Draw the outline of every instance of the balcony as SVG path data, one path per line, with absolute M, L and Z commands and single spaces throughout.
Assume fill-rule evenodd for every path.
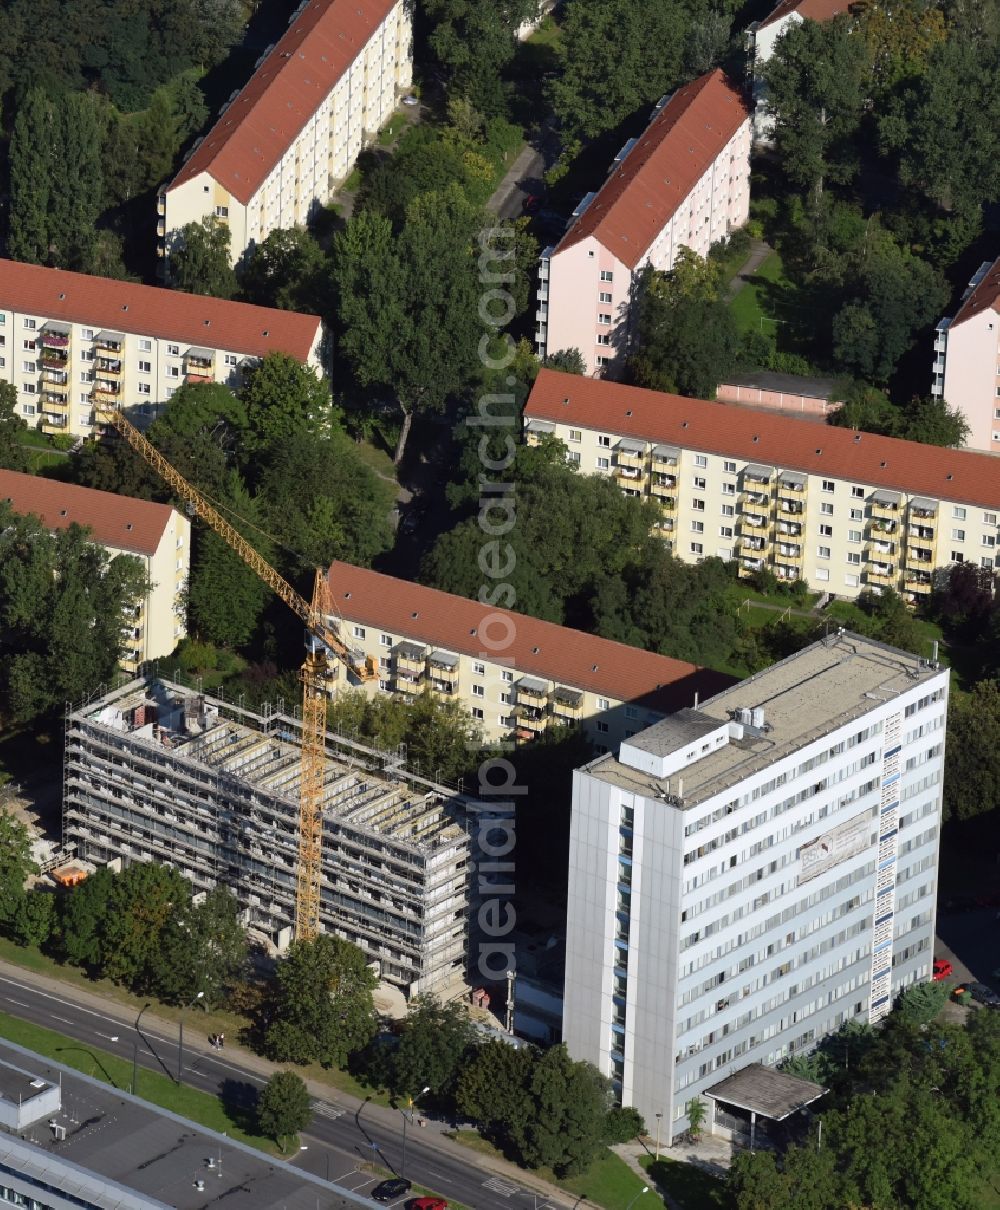
M 768 544 L 767 540 L 762 536 L 750 534 L 742 534 L 739 540 L 741 549 L 756 552 L 762 552 L 767 548 Z
M 540 707 L 527 705 L 518 705 L 514 712 L 518 731 L 525 730 L 533 737 L 538 735 L 545 731 L 548 725 L 548 714 L 546 710 Z
M 778 499 L 777 505 L 778 515 L 786 517 L 799 517 L 803 515 L 805 506 L 803 500 L 790 497 L 786 495 L 782 495 Z
M 873 493 L 869 503 L 871 519 L 880 519 L 888 521 L 898 522 L 902 508 L 902 499 L 901 494 L 889 491 L 879 490 Z
M 789 564 L 800 565 L 803 557 L 803 548 L 800 544 L 779 543 L 776 548 L 775 558 L 783 561 Z
M 44 405 L 51 406 L 68 407 L 68 392 L 59 393 L 54 391 L 48 390 L 43 392 L 41 397 Z
M 897 578 L 897 571 L 895 565 L 891 563 L 874 563 L 865 573 L 867 582 L 877 585 L 889 585 L 894 584 Z
M 929 569 L 933 567 L 934 559 L 933 549 L 929 547 L 911 545 L 906 548 L 906 562 L 907 568 L 914 568 L 920 570 L 925 568 Z
M 530 446 L 537 446 L 543 437 L 555 435 L 556 427 L 555 422 L 537 419 L 529 419 L 524 427 L 526 444 Z
M 98 358 L 95 363 L 95 373 L 103 377 L 112 379 L 120 377 L 123 371 L 123 365 L 121 359 Z
M 868 541 L 865 546 L 865 558 L 870 561 L 889 563 L 891 557 L 896 554 L 896 547 L 894 543 L 883 541 Z
M 65 350 L 69 348 L 71 330 L 68 324 L 47 323 L 42 329 L 39 336 L 39 340 L 43 349 Z
M 748 527 L 757 530 L 763 530 L 768 528 L 769 524 L 769 519 L 767 515 L 759 512 L 748 511 L 741 516 L 741 522 L 744 527 Z
M 165 194 L 159 194 L 157 197 L 157 214 L 160 216 L 164 216 L 166 207 L 166 198 Z
M 93 395 L 95 399 L 99 399 L 109 402 L 118 402 L 122 394 L 122 383 L 108 380 L 95 380 Z
M 930 594 L 933 588 L 933 578 L 930 572 L 924 573 L 919 573 L 907 570 L 904 580 L 904 588 L 907 593 L 922 595 Z
M 938 506 L 936 501 L 924 498 L 914 498 L 910 500 L 909 515 L 911 523 L 915 520 L 921 523 L 927 523 L 933 526 L 936 522 L 938 514 Z
M 186 352 L 183 359 L 183 369 L 186 382 L 192 383 L 215 382 L 214 372 L 215 355 L 212 349 L 192 347 Z
M 676 500 L 674 495 L 677 485 L 677 478 L 673 475 L 654 472 L 650 486 L 650 494 L 661 501 L 669 500 L 672 504 Z
M 615 458 L 616 466 L 624 469 L 630 468 L 641 472 L 646 466 L 645 444 L 641 441 L 630 439 L 622 439 L 615 448 Z
M 744 490 L 751 490 L 751 484 L 769 487 L 774 474 L 773 468 L 764 466 L 760 464 L 748 464 L 744 471 Z
M 44 412 L 42 416 L 42 430 L 48 432 L 52 431 L 57 432 L 64 430 L 68 427 L 68 416 L 48 412 Z
M 644 476 L 643 470 L 637 467 L 617 465 L 614 469 L 614 479 L 623 489 L 630 490 L 635 494 L 641 494 L 636 490 L 642 487 Z
M 120 358 L 124 351 L 124 344 L 125 338 L 123 333 L 103 330 L 95 338 L 95 351 L 98 356 L 104 355 L 116 360 Z
M 889 519 L 881 517 L 871 517 L 866 521 L 870 535 L 883 535 L 890 537 L 896 533 L 900 523 L 898 520 Z
M 582 720 L 583 714 L 583 693 L 567 687 L 557 686 L 554 692 L 552 704 L 552 715 L 559 722 L 569 723 Z
M 40 356 L 40 360 L 43 367 L 50 367 L 57 370 L 65 369 L 68 365 L 68 354 L 66 350 L 43 349 Z
M 797 522 L 782 520 L 777 523 L 777 530 L 779 534 L 786 535 L 792 537 L 799 537 L 802 533 L 802 524 Z
M 54 369 L 47 369 L 42 371 L 42 383 L 56 387 L 67 387 L 69 383 L 69 377 L 67 372 Z
M 516 684 L 516 699 L 518 706 L 523 706 L 527 709 L 535 708 L 545 710 L 549 700 L 549 690 L 547 682 L 538 678 L 522 677 Z
M 653 447 L 651 457 L 654 471 L 661 471 L 669 467 L 677 467 L 679 463 L 679 449 L 668 445 L 658 444 Z

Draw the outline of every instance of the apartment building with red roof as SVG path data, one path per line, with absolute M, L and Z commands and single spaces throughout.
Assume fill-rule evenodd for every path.
M 318 317 L 0 259 L 0 378 L 17 386 L 17 412 L 28 424 L 52 433 L 86 436 L 93 432 L 97 405 L 123 409 L 141 422 L 148 421 L 184 381 L 215 381 L 238 387 L 245 369 L 271 352 L 283 352 L 319 372 L 324 352 L 324 325 Z
M 625 494 L 656 503 L 655 529 L 677 557 L 691 563 L 710 556 L 736 561 L 745 575 L 764 567 L 784 581 L 805 580 L 811 589 L 850 599 L 865 589 L 893 588 L 912 600 L 931 592 L 936 571 L 961 561 L 990 569 L 996 567 L 1000 497 L 1000 462 L 989 455 L 888 438 L 759 410 L 689 398 L 542 369 L 523 411 L 528 443 L 553 436 L 565 445 L 568 460 L 583 473 L 612 476 Z
M 110 555 L 128 555 L 140 559 L 150 588 L 135 613 L 123 619 L 123 635 L 127 644 L 122 666 L 134 672 L 141 663 L 169 655 L 185 635 L 185 603 L 190 564 L 190 520 L 170 506 L 26 474 L 0 469 L 0 504 L 6 503 L 19 515 L 35 515 L 50 532 L 65 529 L 75 524 L 87 529 L 91 541 L 104 547 Z
M 935 330 L 931 394 L 943 398 L 952 407 L 961 411 L 969 427 L 968 448 L 1000 455 L 1000 259 L 993 262 L 984 262 L 970 281 L 954 316 L 942 318 Z
M 253 75 L 241 91 L 234 93 L 207 134 L 197 142 L 177 176 L 158 196 L 159 253 L 167 258 L 182 226 L 213 215 L 229 228 L 232 263 L 271 231 L 305 224 L 314 209 L 328 200 L 337 185 L 348 176 L 360 151 L 384 124 L 412 79 L 412 0 L 302 0 L 279 43 L 262 56 Z
M 730 684 L 733 679 L 679 660 L 338 561 L 330 567 L 328 580 L 333 624 L 357 661 L 371 657 L 379 671 L 378 680 L 367 682 L 367 692 L 394 692 L 408 699 L 427 690 L 440 700 L 456 702 L 472 715 L 488 741 L 507 739 L 530 740 L 553 726 L 579 723 L 601 750 L 609 750 L 649 724 Z
M 543 251 L 540 263 L 536 341 L 539 357 L 574 348 L 580 351 L 588 374 L 599 374 L 616 365 L 627 349 L 636 283 L 647 266 L 663 271 L 671 269 L 682 245 L 702 255 L 746 221 L 749 211 L 750 113 L 739 90 L 717 68 L 660 101 L 642 135 L 624 145 L 600 191 L 584 197 L 559 243 Z

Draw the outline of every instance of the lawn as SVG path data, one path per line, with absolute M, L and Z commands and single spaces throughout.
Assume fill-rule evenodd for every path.
M 355 450 L 360 460 L 382 478 L 396 481 L 396 469 L 393 463 L 391 455 L 382 447 L 366 440 L 357 444 Z
M 644 1157 L 639 1161 L 649 1174 L 654 1185 L 659 1191 L 668 1193 L 673 1201 L 684 1210 L 729 1210 L 732 1204 L 724 1183 L 720 1180 L 694 1165 L 665 1158 L 656 1161 L 651 1157 Z
M 395 113 L 378 135 L 378 144 L 382 147 L 389 147 L 395 142 L 400 132 L 410 121 L 404 113 Z
M 280 1154 L 274 1142 L 247 1130 L 240 1114 L 230 1114 L 219 1098 L 176 1082 L 165 1074 L 144 1070 L 139 1070 L 137 1094 L 143 1099 L 211 1129 L 274 1155 Z M 92 1046 L 88 1046 L 43 1027 L 0 1013 L 0 1036 L 119 1089 L 129 1090 L 132 1080 L 132 1063 Z
M 732 300 L 730 307 L 740 332 L 762 329 L 773 330 L 781 319 L 770 311 L 767 296 L 767 284 L 788 285 L 780 255 L 773 250 L 759 268 Z

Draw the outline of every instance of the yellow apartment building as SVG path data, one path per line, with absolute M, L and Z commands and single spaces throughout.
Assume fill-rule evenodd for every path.
M 565 445 L 567 459 L 583 473 L 613 477 L 625 494 L 655 501 L 661 514 L 655 528 L 677 558 L 690 562 L 713 556 L 737 561 L 743 574 L 767 567 L 781 580 L 803 579 L 812 589 L 851 599 L 864 589 L 894 588 L 911 602 L 931 592 L 935 570 L 967 561 L 988 569 L 996 567 L 1000 486 L 1000 462 L 988 455 L 893 439 L 747 408 L 673 395 L 542 369 L 524 408 L 525 439 L 531 444 L 553 436 Z

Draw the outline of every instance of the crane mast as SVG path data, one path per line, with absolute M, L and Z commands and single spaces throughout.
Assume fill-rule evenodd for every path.
M 330 657 L 331 653 L 364 682 L 374 678 L 376 670 L 372 659 L 358 661 L 328 624 L 330 608 L 326 576 L 317 568 L 311 602 L 306 600 L 284 579 L 193 485 L 189 483 L 118 409 L 98 406 L 98 419 L 111 425 L 207 525 L 211 527 L 305 624 L 308 636 L 308 649 L 300 674 L 303 690 L 299 813 L 299 847 L 296 874 L 294 933 L 296 939 L 311 940 L 320 933 L 320 897 L 322 866 L 322 815 L 325 759 L 326 709 L 326 685 L 331 676 Z

